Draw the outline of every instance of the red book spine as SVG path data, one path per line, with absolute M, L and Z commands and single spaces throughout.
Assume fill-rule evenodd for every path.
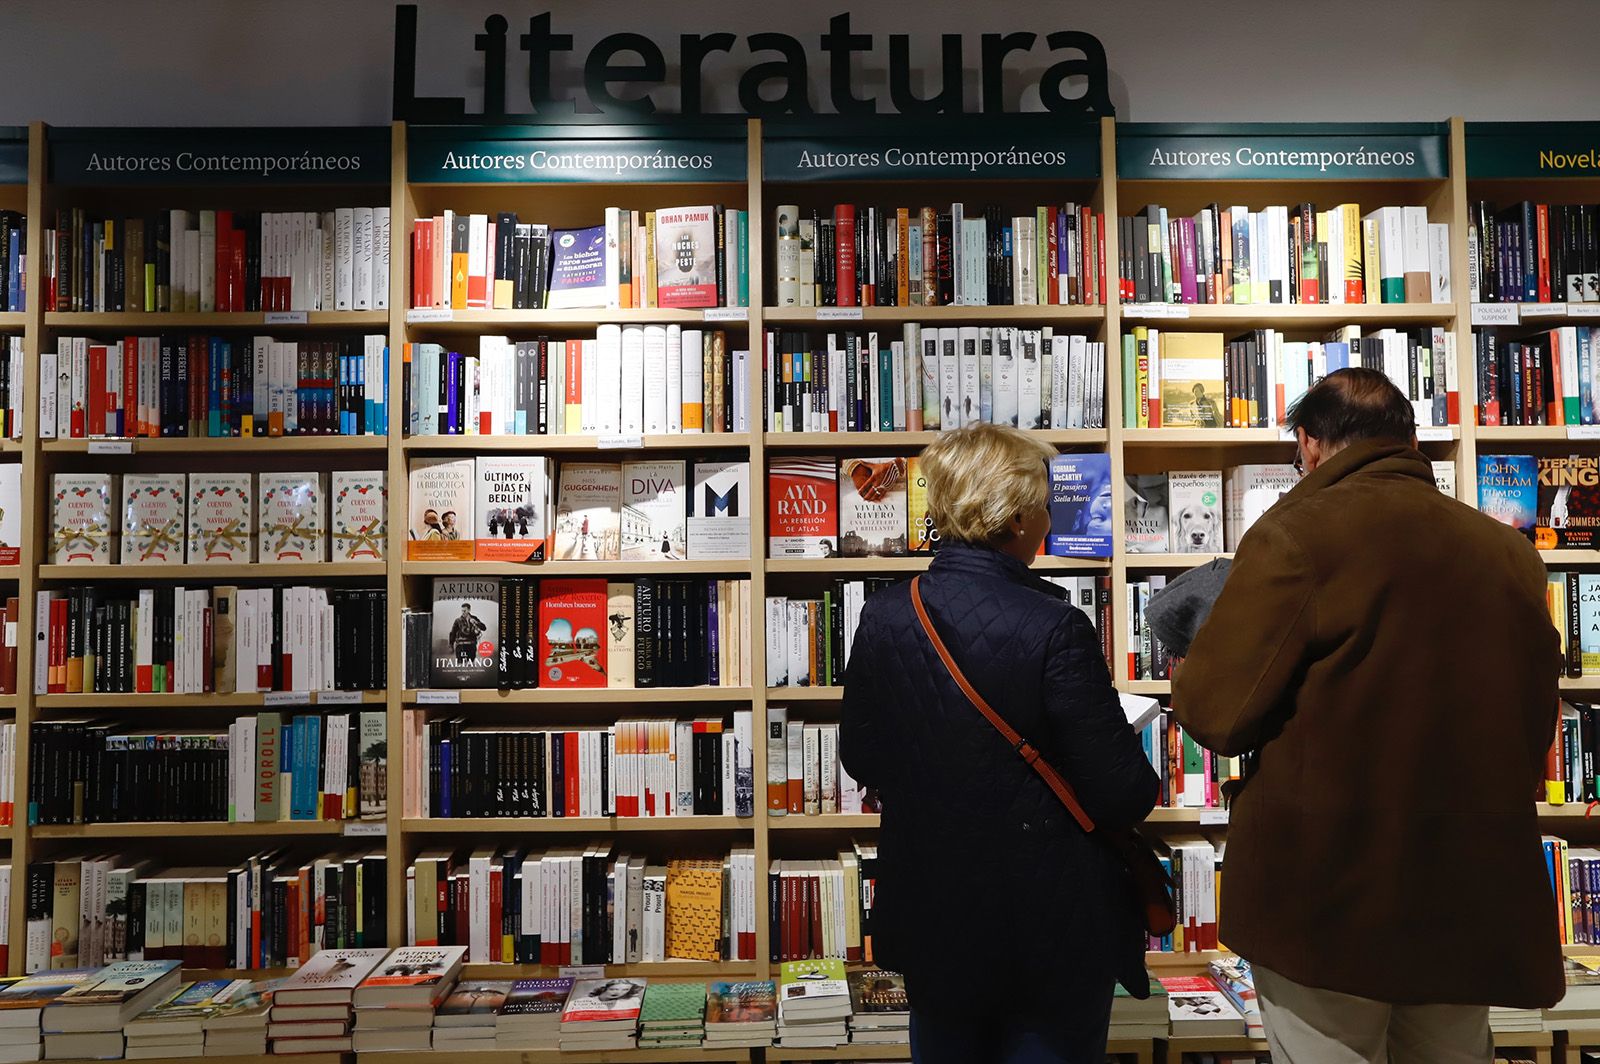
M 834 209 L 835 231 L 836 305 L 841 307 L 856 306 L 858 297 L 856 250 L 856 207 L 852 204 L 837 204 Z
M 412 241 L 411 278 L 412 282 L 411 307 L 426 307 L 426 264 L 428 260 L 425 248 L 425 235 L 430 227 L 426 220 L 418 220 L 414 225 Z
M 1103 302 L 1102 294 L 1105 290 L 1106 276 L 1105 228 L 1103 215 L 1095 214 L 1093 228 L 1095 234 L 1093 256 L 1090 273 L 1095 279 L 1096 296 L 1095 300 L 1097 304 Z
M 1059 290 L 1060 264 L 1060 235 L 1058 231 L 1060 207 L 1050 206 L 1047 210 L 1046 226 L 1047 258 L 1047 289 L 1045 303 L 1049 305 L 1057 305 L 1061 302 Z
M 95 344 L 88 347 L 89 363 L 87 434 L 91 436 L 104 436 L 106 425 L 107 373 L 107 347 L 102 344 Z
M 231 250 L 229 284 L 230 307 L 235 312 L 241 312 L 246 309 L 245 290 L 246 265 L 247 253 L 246 235 L 243 229 L 232 229 L 231 234 Z
M 143 424 L 139 417 L 140 410 L 138 397 L 139 367 L 139 342 L 137 337 L 128 336 L 122 342 L 123 368 L 121 395 L 121 407 L 118 417 L 119 436 L 130 437 L 143 435 Z
M 1550 271 L 1550 260 L 1549 209 L 1548 204 L 1539 203 L 1535 206 L 1536 217 L 1538 264 L 1537 271 L 1539 301 L 1545 303 L 1552 302 Z
M 50 629 L 48 655 L 49 669 L 48 692 L 53 693 L 66 693 L 67 653 L 66 637 L 67 627 L 68 605 L 66 599 L 55 599 L 50 602 Z
M 489 924 L 490 960 L 496 962 L 509 962 L 511 958 L 503 956 L 502 944 L 505 938 L 503 925 L 502 872 L 498 866 L 493 866 L 489 876 Z

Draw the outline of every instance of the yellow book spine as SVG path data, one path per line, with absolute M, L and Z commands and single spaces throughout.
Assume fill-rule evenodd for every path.
M 644 306 L 652 309 L 657 307 L 657 260 L 655 251 L 656 243 L 656 212 L 650 211 L 645 213 L 645 252 L 643 257 L 644 265 Z
M 451 276 L 451 308 L 456 309 L 467 309 L 467 294 L 468 256 L 465 252 L 452 253 L 451 260 L 452 265 Z
M 1344 264 L 1344 275 L 1342 280 L 1345 286 L 1344 298 L 1346 303 L 1357 304 L 1365 301 L 1365 291 L 1363 257 L 1363 233 L 1359 205 L 1352 203 L 1340 204 L 1336 209 L 1340 212 L 1342 225 Z
M 1369 218 L 1362 221 L 1361 226 L 1363 253 L 1363 302 L 1370 304 L 1381 304 L 1381 284 L 1378 221 Z

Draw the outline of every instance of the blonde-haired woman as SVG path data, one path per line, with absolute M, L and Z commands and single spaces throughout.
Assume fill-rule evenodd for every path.
M 842 762 L 855 779 L 878 790 L 883 806 L 872 928 L 876 962 L 904 973 L 912 1006 L 912 1053 L 917 1064 L 1102 1061 L 1114 983 L 1145 996 L 1144 935 L 1124 873 L 1109 854 L 1084 833 L 1044 782 L 961 691 L 920 625 L 908 583 L 875 594 L 865 605 L 847 667 L 840 739 Z M 980 424 L 944 434 L 922 454 L 929 509 L 942 546 L 918 586 L 927 615 L 960 671 L 988 704 L 1071 783 L 1090 818 L 1105 829 L 1123 829 L 1141 821 L 1157 800 L 1158 780 L 1124 716 L 1092 623 L 1057 588 L 1028 569 L 1048 531 L 1048 446 L 1016 429 Z

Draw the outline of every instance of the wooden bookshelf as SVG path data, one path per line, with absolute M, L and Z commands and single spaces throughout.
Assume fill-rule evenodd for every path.
M 410 577 L 571 576 L 647 575 L 665 578 L 715 575 L 730 576 L 748 575 L 752 567 L 749 560 L 684 561 L 596 560 L 558 561 L 539 563 L 494 562 L 404 562 L 401 567 L 402 575 Z
M 604 324 L 677 324 L 741 330 L 746 327 L 746 321 L 722 319 L 698 309 L 634 308 L 615 308 L 607 310 L 492 310 L 472 309 L 451 311 L 448 320 L 408 313 L 404 323 L 408 331 L 419 335 L 436 334 L 477 334 L 496 329 L 532 329 L 558 327 L 577 329 L 592 329 Z M 507 201 L 519 198 L 514 192 L 507 192 Z
M 305 692 L 179 694 L 175 693 L 117 693 L 103 692 L 33 695 L 36 708 L 151 710 L 165 708 L 222 709 L 257 709 L 314 705 L 329 707 L 354 704 L 363 705 L 384 704 L 387 700 L 384 691 L 311 691 Z
M 780 817 L 769 816 L 769 830 L 780 831 L 832 831 L 877 830 L 880 825 L 880 815 L 875 813 L 804 815 L 791 814 Z
M 762 318 L 767 325 L 814 326 L 821 328 L 850 328 L 855 321 L 871 324 L 933 323 L 946 324 L 1003 324 L 1024 323 L 1041 325 L 1060 324 L 1097 324 L 1103 319 L 1105 307 L 1099 306 L 1067 305 L 1037 306 L 962 306 L 896 307 L 873 306 L 850 308 L 820 308 L 768 307 Z
M 342 454 L 360 452 L 385 452 L 389 446 L 384 436 L 334 436 L 143 438 L 123 440 L 54 439 L 42 441 L 41 450 L 46 453 L 95 454 L 114 459 L 114 454 L 106 448 L 127 443 L 129 454 L 188 454 L 203 455 L 226 454 Z
M 110 839 L 239 837 L 290 838 L 302 836 L 335 836 L 344 834 L 345 824 L 354 822 L 323 820 L 252 822 L 204 821 L 200 822 L 136 822 L 58 825 L 33 825 L 32 836 L 38 839 Z
M 715 702 L 750 702 L 755 694 L 749 687 L 697 687 L 616 688 L 547 688 L 510 690 L 476 689 L 405 690 L 402 697 L 405 702 L 442 705 L 456 703 L 474 705 L 578 705 L 585 704 L 626 706 L 643 703 L 688 704 Z
M 126 311 L 122 312 L 46 312 L 43 325 L 48 329 L 69 333 L 73 330 L 151 331 L 177 329 L 227 329 L 242 328 L 303 331 L 308 329 L 365 327 L 373 331 L 388 331 L 388 313 L 383 311 L 331 311 L 279 312 L 269 324 L 267 312 L 221 312 L 191 313 Z M 303 313 L 305 321 L 287 320 Z
M 254 581 L 271 582 L 285 580 L 381 579 L 387 571 L 383 562 L 308 562 L 304 563 L 284 563 L 133 565 L 48 564 L 39 566 L 39 578 L 43 580 L 96 581 L 114 580 L 125 581 L 171 581 L 209 584 L 233 581 Z
M 926 570 L 932 559 L 930 555 L 908 557 L 824 558 L 768 559 L 765 564 L 768 573 L 862 574 L 916 572 Z M 1106 569 L 1110 564 L 1110 559 L 1048 557 L 1038 557 L 1031 565 L 1037 571 L 1094 571 Z
M 437 818 L 408 818 L 402 821 L 403 831 L 420 835 L 458 835 L 468 831 L 481 834 L 498 832 L 510 834 L 604 833 L 745 832 L 753 829 L 755 819 L 729 816 L 661 816 L 653 817 Z
M 1309 329 L 1327 329 L 1346 324 L 1379 327 L 1450 323 L 1457 312 L 1454 303 L 1366 304 L 1251 304 L 1228 305 L 1214 304 L 1132 304 L 1121 304 L 1121 316 L 1130 325 L 1150 325 L 1173 330 L 1212 328 L 1236 329 L 1275 328 L 1282 330 Z
M 556 1050 L 473 1050 L 469 1057 L 480 1064 L 697 1064 L 701 1062 L 750 1062 L 753 1058 L 751 1049 L 711 1049 L 697 1048 L 564 1051 Z M 383 1052 L 347 1055 L 358 1064 L 438 1064 L 453 1054 L 442 1052 Z M 478 978 L 496 977 L 492 974 L 471 976 Z M 281 1056 L 270 1060 L 281 1061 Z
M 750 435 L 745 433 L 707 433 L 703 434 L 656 434 L 637 437 L 637 443 L 630 440 L 607 440 L 603 447 L 601 438 L 591 435 L 520 436 L 480 435 L 407 437 L 401 445 L 405 452 L 463 452 L 471 454 L 500 452 L 565 454 L 572 453 L 655 451 L 687 454 L 745 450 L 750 446 Z
M 834 450 L 849 447 L 912 451 L 919 450 L 934 441 L 941 434 L 929 431 L 875 431 L 869 432 L 768 432 L 764 444 L 767 450 Z M 1041 430 L 1035 434 L 1046 442 L 1060 446 L 1102 447 L 1109 438 L 1108 431 L 1101 429 L 1068 429 L 1064 430 Z

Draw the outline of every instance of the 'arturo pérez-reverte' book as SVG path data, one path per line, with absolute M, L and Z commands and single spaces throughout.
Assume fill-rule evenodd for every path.
M 490 688 L 496 684 L 498 647 L 500 635 L 499 582 L 494 579 L 462 579 L 441 577 L 434 580 L 432 615 L 432 655 L 431 682 L 434 687 L 455 688 Z

